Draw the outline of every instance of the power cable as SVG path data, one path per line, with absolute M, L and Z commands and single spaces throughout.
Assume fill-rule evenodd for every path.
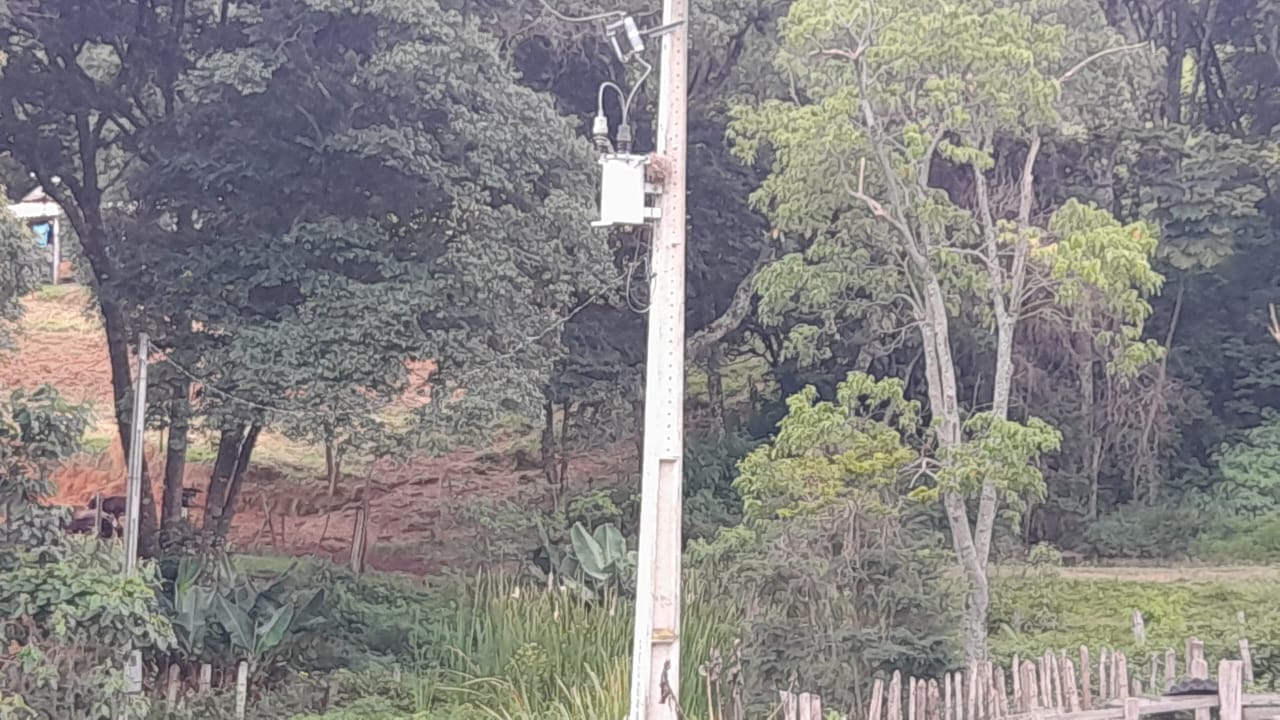
M 540 2 L 548 12 L 561 21 L 578 24 L 601 21 L 626 16 L 622 11 L 608 11 L 592 15 L 578 17 L 574 17 L 563 14 L 554 7 L 546 0 L 540 0 Z

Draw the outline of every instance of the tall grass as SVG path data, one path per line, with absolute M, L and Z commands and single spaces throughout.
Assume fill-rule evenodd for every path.
M 482 575 L 472 583 L 468 594 L 455 604 L 450 615 L 433 624 L 430 636 L 425 638 L 427 664 L 437 667 L 444 677 L 431 696 L 495 720 L 548 720 L 625 717 L 627 711 L 633 615 L 631 603 L 612 594 L 591 603 L 566 590 L 531 587 L 504 576 Z M 686 603 L 682 625 L 681 705 L 690 719 L 707 715 L 698 669 L 714 646 L 726 651 L 736 636 L 738 614 L 724 604 Z

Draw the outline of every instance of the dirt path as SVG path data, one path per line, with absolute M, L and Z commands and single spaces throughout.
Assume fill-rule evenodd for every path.
M 1058 569 L 1059 576 L 1066 579 L 1105 582 L 1130 582 L 1178 584 L 1259 583 L 1280 583 L 1280 566 L 1220 566 L 1193 564 L 1170 566 L 1145 565 L 1094 565 L 1063 567 Z M 995 577 L 1017 578 L 1024 570 L 1021 566 L 1007 566 L 993 567 Z

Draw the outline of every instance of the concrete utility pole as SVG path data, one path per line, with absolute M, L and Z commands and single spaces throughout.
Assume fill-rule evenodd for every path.
M 139 335 L 137 353 L 138 367 L 133 400 L 131 430 L 127 473 L 125 533 L 125 554 L 124 573 L 127 578 L 136 574 L 138 557 L 140 503 L 142 484 L 147 377 L 148 336 L 144 333 Z M 141 691 L 142 670 L 141 653 L 138 649 L 130 649 L 125 669 L 125 699 L 120 717 L 128 720 L 128 697 Z
M 125 532 L 125 575 L 130 576 L 136 573 L 139 539 L 139 523 L 142 476 L 147 380 L 147 358 L 149 346 L 148 336 L 144 333 L 139 335 L 137 355 L 138 367 L 133 400 L 129 456 L 127 460 L 126 513 Z
M 629 720 L 676 720 L 679 693 L 682 520 L 685 305 L 686 167 L 688 0 L 664 0 L 663 26 L 673 28 L 662 36 L 655 164 L 661 176 L 660 211 L 652 241 L 650 266 L 653 274 L 648 315 L 647 364 L 642 469 L 642 500 L 639 535 L 636 609 Z

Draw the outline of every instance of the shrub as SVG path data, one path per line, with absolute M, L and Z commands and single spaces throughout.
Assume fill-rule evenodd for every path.
M 1239 442 L 1222 446 L 1216 456 L 1223 478 L 1213 489 L 1215 505 L 1232 514 L 1246 517 L 1256 517 L 1274 511 L 1280 504 L 1280 414 L 1273 410 L 1265 410 L 1261 424 L 1244 432 Z
M 1187 505 L 1175 506 L 1130 506 L 1122 507 L 1095 522 L 1086 529 L 1081 547 L 1082 551 L 1095 558 L 1114 559 L 1170 559 L 1187 557 L 1196 536 L 1205 525 L 1205 512 Z
M 1280 511 L 1256 518 L 1233 518 L 1225 520 L 1215 528 L 1198 536 L 1193 544 L 1193 555 L 1200 560 L 1224 564 L 1272 564 L 1280 561 Z
M 952 583 L 944 576 L 948 555 L 926 522 L 912 522 L 917 502 L 907 499 L 900 481 L 916 454 L 902 442 L 902 433 L 918 426 L 918 406 L 903 399 L 901 384 L 854 374 L 840 386 L 836 402 L 820 402 L 811 386 L 787 400 L 790 411 L 773 440 L 756 448 L 741 462 L 734 488 L 742 495 L 743 523 L 719 532 L 713 542 L 692 545 L 691 554 L 701 575 L 717 579 L 719 596 L 740 598 L 746 607 L 742 653 L 750 704 L 759 709 L 776 705 L 776 691 L 795 682 L 806 691 L 817 692 L 835 708 L 863 707 L 876 674 L 895 671 L 930 677 L 951 666 L 956 648 L 957 604 Z
M 685 507 L 683 519 L 684 535 L 687 541 L 711 538 L 719 528 L 736 525 L 742 517 L 741 499 L 733 485 L 739 464 L 757 444 L 743 430 L 736 430 L 720 436 L 714 434 L 693 436 L 686 445 L 684 460 L 684 487 Z

